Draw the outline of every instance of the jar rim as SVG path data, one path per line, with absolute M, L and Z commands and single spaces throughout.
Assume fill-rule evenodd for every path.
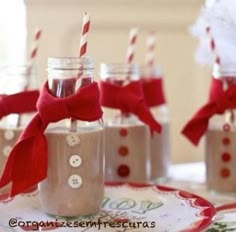
M 102 80 L 106 80 L 108 78 L 113 78 L 121 80 L 123 80 L 127 78 L 127 76 L 130 77 L 131 80 L 138 80 L 140 77 L 139 65 L 135 63 L 129 63 L 131 64 L 123 63 L 100 63 L 100 69 L 99 71 L 100 77 Z
M 100 63 L 100 73 L 105 72 L 105 73 L 110 72 L 116 74 L 118 74 L 131 71 L 138 72 L 139 74 L 139 65 L 135 63 L 129 63 L 131 64 L 123 63 Z
M 88 56 L 80 57 L 68 57 L 64 56 L 66 57 L 48 57 L 48 63 L 47 61 L 48 71 L 49 69 L 60 70 L 77 70 L 81 68 L 85 69 L 86 70 L 93 70 L 94 68 L 94 62 L 92 58 L 93 57 Z
M 236 78 L 236 64 L 230 63 L 226 63 L 228 64 L 218 65 L 220 64 L 215 64 L 213 65 L 212 74 L 216 79 L 220 79 L 225 77 Z

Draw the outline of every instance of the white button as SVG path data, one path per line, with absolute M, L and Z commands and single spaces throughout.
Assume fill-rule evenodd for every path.
M 70 187 L 75 189 L 80 187 L 82 184 L 82 180 L 80 176 L 75 174 L 73 175 L 71 175 L 68 180 L 68 183 Z
M 76 135 L 78 134 L 71 134 L 66 136 L 67 144 L 72 147 L 80 143 L 80 140 L 78 136 Z
M 3 149 L 3 155 L 5 156 L 9 156 L 10 152 L 11 152 L 12 148 L 11 146 L 5 146 Z
M 80 156 L 78 155 L 72 155 L 69 160 L 70 165 L 73 167 L 79 167 L 80 166 L 82 161 Z
M 13 139 L 15 135 L 14 131 L 10 130 L 6 130 L 4 133 L 4 138 L 7 140 L 12 140 Z

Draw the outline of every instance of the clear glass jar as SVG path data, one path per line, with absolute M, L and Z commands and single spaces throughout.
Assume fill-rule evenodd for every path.
M 236 124 L 235 119 L 236 113 L 235 109 L 227 109 L 223 114 L 219 115 L 220 114 L 215 115 L 210 119 L 208 129 L 206 133 L 205 150 L 206 176 L 207 185 L 210 191 L 218 193 L 236 193 L 236 172 L 235 168 L 236 162 L 236 154 L 235 150 L 236 148 L 235 144 L 236 138 Z M 232 85 L 236 84 L 236 70 L 234 64 L 226 64 L 220 70 L 218 65 L 215 65 L 213 71 L 213 78 L 217 79 L 222 85 L 224 90 L 226 90 Z M 216 93 L 210 93 L 214 95 Z
M 0 67 L 0 95 L 9 95 L 21 92 L 27 89 L 37 89 L 36 73 L 35 66 L 31 67 L 30 69 L 28 65 L 9 65 L 7 66 Z M 0 156 L 0 173 L 1 173 L 6 162 L 8 156 L 12 148 L 16 142 L 24 127 L 29 121 L 32 117 L 34 113 L 33 112 L 29 113 L 25 113 L 20 115 L 18 114 L 11 114 L 0 119 L 0 147 L 1 151 Z M 10 183 L 6 186 L 0 189 L 0 195 L 8 194 L 10 187 Z M 34 188 L 28 191 L 34 190 Z
M 149 134 L 150 138 L 151 154 L 151 175 L 150 180 L 154 183 L 158 184 L 162 183 L 166 181 L 168 176 L 168 171 L 170 164 L 170 120 L 168 107 L 165 101 L 163 82 L 161 71 L 159 66 L 155 66 L 151 67 L 141 67 L 141 77 L 143 84 L 144 93 L 145 99 L 151 111 L 155 118 L 162 126 L 162 130 L 160 134 L 155 132 Z M 153 102 L 149 99 L 150 97 L 155 98 Z M 159 92 L 156 96 L 155 94 Z
M 67 119 L 57 123 L 50 124 L 45 133 L 48 141 L 48 165 L 47 178 L 39 184 L 39 195 L 42 207 L 45 212 L 49 214 L 65 217 L 91 215 L 97 213 L 100 209 L 100 205 L 103 199 L 104 193 L 104 128 L 101 120 L 89 122 Z M 84 58 L 48 58 L 48 84 L 52 94 L 60 98 L 63 98 L 73 94 L 77 88 L 81 88 L 93 82 L 93 73 L 94 67 L 92 59 L 89 56 Z
M 10 66 L 6 66 L 0 67 L 0 95 L 8 95 L 17 93 L 21 92 L 25 90 L 33 89 L 37 89 L 38 87 L 38 82 L 36 72 L 36 67 L 34 66 L 30 67 L 27 65 L 8 65 Z M 1 119 L 0 124 L 1 125 L 6 125 L 9 127 L 18 127 L 26 125 L 30 120 L 31 119 L 33 114 L 32 113 L 30 114 L 24 114 L 20 115 L 14 114 L 9 115 Z
M 147 183 L 150 179 L 150 150 L 149 127 L 140 121 L 135 115 L 130 112 L 121 112 L 120 109 L 109 109 L 104 107 L 105 119 L 105 138 L 106 142 L 105 151 L 106 158 L 105 173 L 105 177 L 106 181 L 133 182 Z M 101 64 L 100 69 L 100 73 L 101 81 L 121 86 L 129 84 L 131 82 L 140 80 L 139 67 L 135 64 Z

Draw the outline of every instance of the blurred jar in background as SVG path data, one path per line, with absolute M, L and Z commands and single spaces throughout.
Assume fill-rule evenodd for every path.
M 170 129 L 170 125 L 169 112 L 164 92 L 163 80 L 159 65 L 158 67 L 157 65 L 154 66 L 147 66 L 141 68 L 141 77 L 143 85 L 143 89 L 144 95 L 146 102 L 155 118 L 162 126 L 162 130 L 160 134 L 155 132 L 149 133 L 150 141 L 150 148 L 151 170 L 151 174 L 150 178 L 151 182 L 159 184 L 165 182 L 168 176 L 168 171 L 170 164 Z
M 106 159 L 105 170 L 105 180 L 110 182 L 110 181 L 147 183 L 150 179 L 150 144 L 149 127 L 139 120 L 137 116 L 127 109 L 126 111 L 126 103 L 136 96 L 132 96 L 132 84 L 140 80 L 139 67 L 135 64 L 101 64 L 100 69 L 102 104 L 104 106 L 105 116 L 105 155 Z M 109 96 L 107 89 L 108 86 L 118 90 L 113 92 Z M 108 102 L 112 99 L 114 107 L 106 107 L 106 102 Z M 127 91 L 126 94 L 121 92 L 125 87 Z M 141 97 L 143 97 L 143 93 L 141 92 Z M 141 91 L 141 83 L 139 83 Z
M 19 108 L 23 107 L 29 110 L 29 113 L 15 114 L 9 114 L 5 116 L 0 119 L 0 173 L 1 173 L 6 161 L 9 154 L 13 146 L 16 142 L 23 128 L 27 124 L 34 114 L 36 102 L 38 95 L 36 73 L 35 67 L 30 67 L 27 65 L 10 65 L 8 66 L 4 66 L 0 68 L 0 99 L 3 98 L 3 100 L 0 100 L 0 110 L 1 112 L 8 108 L 15 110 L 14 108 Z M 33 95 L 30 95 L 30 98 L 20 102 L 19 97 L 13 98 L 10 101 L 8 97 L 25 91 L 27 90 L 32 90 Z M 10 184 L 0 190 L 0 194 L 3 195 L 8 193 L 10 186 Z M 26 101 L 29 99 L 30 103 Z M 19 104 L 23 104 L 20 107 Z
M 236 193 L 236 171 L 235 167 L 236 163 L 236 113 L 234 99 L 236 99 L 232 94 L 235 94 L 235 91 L 231 92 L 231 98 L 225 91 L 229 90 L 229 88 L 236 88 L 236 68 L 235 64 L 224 64 L 219 69 L 219 65 L 215 65 L 213 70 L 211 92 L 210 99 L 218 101 L 220 96 L 224 95 L 225 99 L 229 99 L 229 96 L 235 107 L 229 105 L 225 106 L 225 100 L 218 103 L 221 108 L 225 109 L 223 113 L 215 115 L 209 120 L 209 124 L 208 129 L 206 133 L 205 150 L 206 174 L 207 185 L 210 191 L 218 193 Z

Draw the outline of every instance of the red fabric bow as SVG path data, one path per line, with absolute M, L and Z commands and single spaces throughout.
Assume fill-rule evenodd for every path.
M 122 86 L 101 81 L 100 83 L 101 95 L 101 104 L 106 107 L 118 109 L 125 113 L 132 113 L 136 115 L 140 120 L 150 126 L 151 129 L 161 133 L 161 126 L 153 117 L 149 109 L 146 104 L 143 93 L 141 81 L 131 81 L 128 85 Z
M 236 84 L 231 85 L 228 89 L 224 91 L 223 88 L 223 84 L 221 80 L 218 80 L 213 78 L 211 86 L 211 91 L 208 103 L 207 103 L 197 111 L 190 121 L 186 124 L 182 131 L 182 135 L 183 133 L 194 145 L 198 144 L 200 139 L 208 128 L 209 119 L 214 115 L 217 114 L 223 114 L 227 109 L 231 109 L 236 108 Z
M 149 107 L 158 106 L 163 104 L 166 102 L 163 89 L 163 83 L 162 78 L 150 78 L 146 79 L 142 79 L 142 83 L 144 96 L 146 102 Z
M 16 144 L 13 148 L 9 156 L 0 181 L 0 188 L 12 181 L 12 187 L 10 195 L 12 197 L 26 190 L 46 178 L 47 174 L 47 143 L 44 131 L 47 127 L 49 123 L 58 121 L 67 118 L 74 118 L 79 120 L 92 121 L 96 120 L 102 117 L 102 113 L 99 101 L 99 91 L 98 86 L 95 82 L 80 89 L 73 95 L 63 98 L 58 98 L 51 95 L 46 82 L 41 91 L 37 104 L 38 113 L 34 117 L 27 126 L 21 135 Z
M 17 113 L 18 114 L 31 112 L 36 111 L 36 103 L 39 96 L 39 91 L 37 90 L 32 90 L 28 91 L 20 92 L 19 93 L 8 95 L 1 95 L 0 98 L 0 118 L 13 113 Z

